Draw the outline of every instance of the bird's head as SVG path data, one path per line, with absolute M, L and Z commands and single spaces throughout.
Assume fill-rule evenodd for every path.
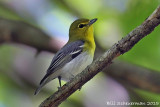
M 70 27 L 69 32 L 69 37 L 70 41 L 74 41 L 79 39 L 82 40 L 80 39 L 84 40 L 83 39 L 92 37 L 93 39 L 93 28 L 92 24 L 97 21 L 97 18 L 91 20 L 87 19 L 78 19 L 73 22 Z

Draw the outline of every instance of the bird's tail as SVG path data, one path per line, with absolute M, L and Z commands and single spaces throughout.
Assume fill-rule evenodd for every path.
M 40 84 L 39 86 L 36 90 L 34 94 L 35 95 L 37 95 L 40 91 L 42 87 Z
M 40 85 L 39 86 L 35 91 L 34 95 L 37 95 L 40 91 L 43 86 L 49 81 L 47 75 L 45 75 L 43 79 L 40 81 Z
M 40 92 L 42 87 L 48 82 L 44 81 L 43 83 L 39 85 L 37 89 L 35 91 L 34 95 L 36 95 Z

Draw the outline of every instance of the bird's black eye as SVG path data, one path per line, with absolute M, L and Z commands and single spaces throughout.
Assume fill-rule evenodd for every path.
M 82 24 L 79 24 L 78 27 L 80 28 L 82 28 L 86 25 Z

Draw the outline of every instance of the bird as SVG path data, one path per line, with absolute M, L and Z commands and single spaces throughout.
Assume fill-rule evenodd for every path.
M 91 20 L 83 18 L 82 18 L 75 20 L 71 25 L 69 31 L 69 39 L 67 43 L 55 54 L 49 66 L 45 75 L 40 82 L 39 86 L 38 87 L 35 92 L 35 95 L 37 95 L 40 91 L 42 87 L 52 80 L 56 78 L 58 78 L 60 87 L 61 87 L 61 80 L 68 81 L 69 81 L 75 77 L 78 74 L 83 71 L 86 67 L 92 63 L 96 46 L 95 43 L 94 39 L 94 35 L 93 22 L 94 24 L 97 20 L 97 18 L 95 18 Z

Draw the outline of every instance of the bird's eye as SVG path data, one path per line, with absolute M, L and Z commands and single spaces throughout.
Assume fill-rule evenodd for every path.
M 79 24 L 78 27 L 80 28 L 82 28 L 86 25 L 82 24 Z

